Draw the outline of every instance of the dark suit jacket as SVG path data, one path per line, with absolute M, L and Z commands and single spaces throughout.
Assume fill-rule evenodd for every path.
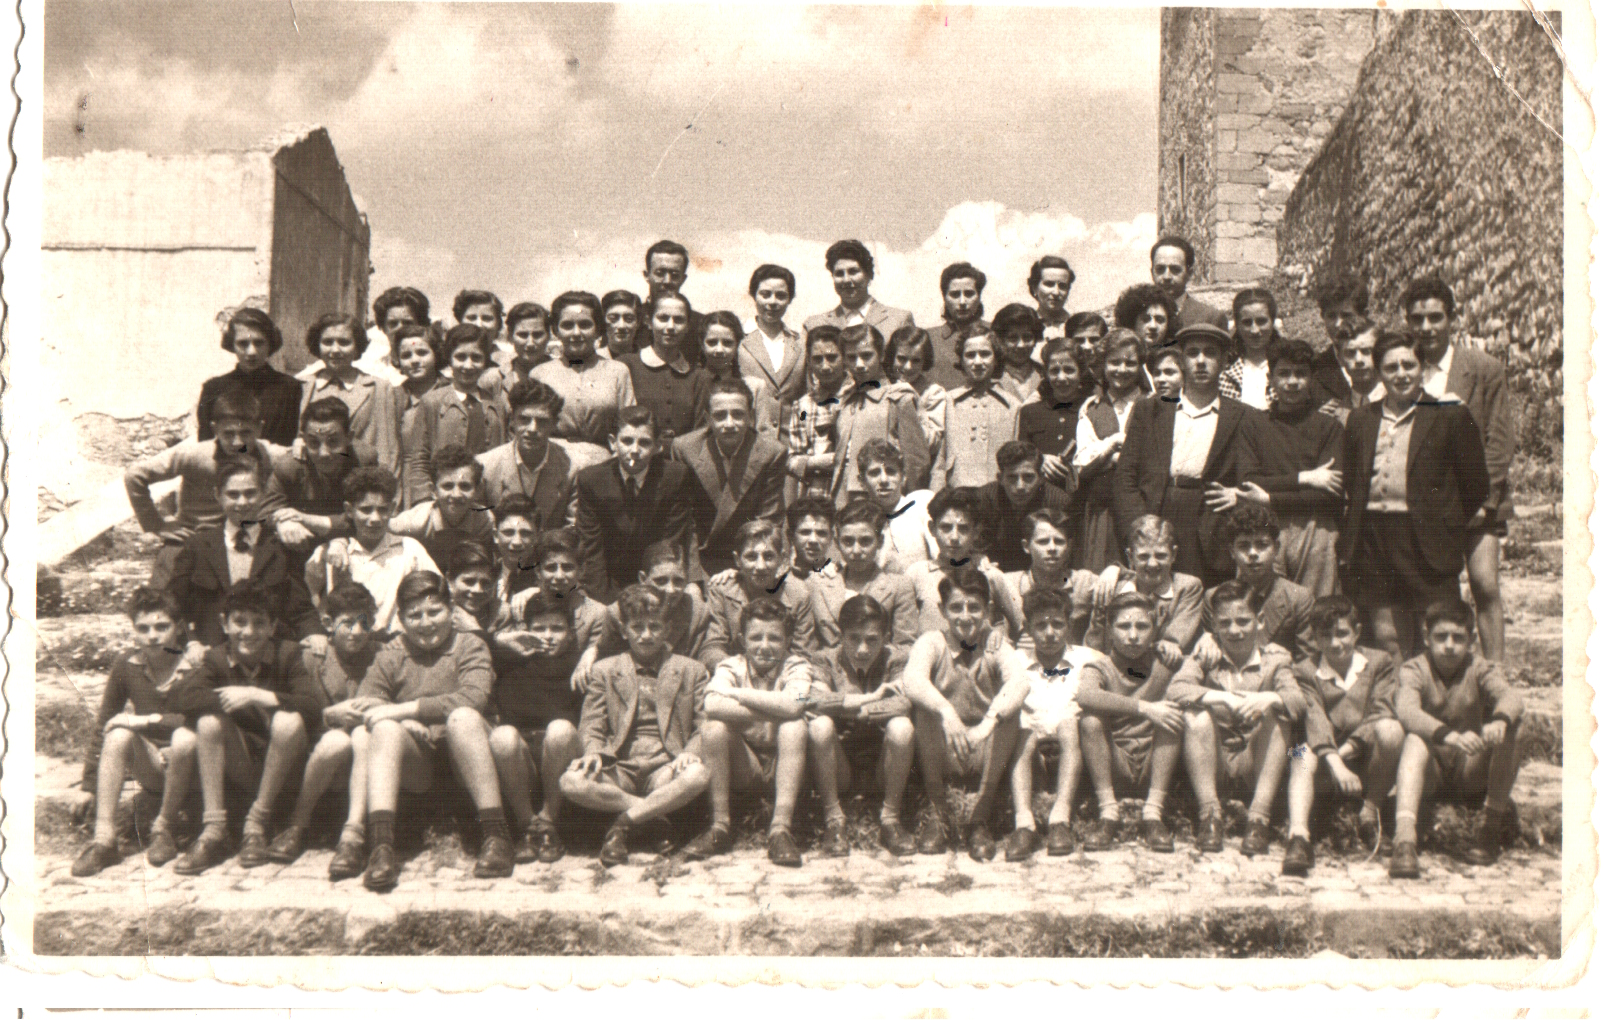
M 219 645 L 225 638 L 219 619 L 223 598 L 231 584 L 222 526 L 198 528 L 186 541 L 179 554 L 168 589 L 178 601 L 184 618 L 192 625 L 195 639 L 207 645 Z M 279 638 L 295 640 L 321 631 L 320 621 L 300 572 L 294 568 L 292 557 L 278 540 L 270 524 L 263 524 L 253 551 L 249 580 L 259 585 L 275 603 Z
M 1410 437 L 1406 483 L 1406 502 L 1414 533 L 1428 563 L 1441 574 L 1457 573 L 1464 565 L 1466 521 L 1487 501 L 1490 485 L 1482 444 L 1474 419 L 1462 405 L 1422 401 L 1417 406 Z M 1377 402 L 1355 410 L 1348 419 L 1345 448 L 1347 511 L 1338 543 L 1338 558 L 1345 567 L 1352 562 L 1366 512 L 1381 418 L 1381 404 Z
M 760 517 L 783 525 L 784 507 L 783 494 L 789 450 L 776 441 L 752 433 L 733 458 L 721 465 L 709 427 L 705 426 L 674 440 L 670 449 L 673 460 L 690 468 L 699 484 L 691 487 L 692 515 L 702 571 L 709 575 L 734 566 L 736 535 L 741 526 Z
M 632 500 L 626 497 L 621 471 L 616 457 L 583 470 L 576 476 L 577 500 L 577 528 L 580 538 L 583 585 L 590 597 L 610 603 L 621 589 L 637 582 L 645 549 L 657 541 L 668 540 L 688 544 L 692 538 L 693 479 L 687 466 L 660 457 L 652 461 L 641 493 Z
M 1314 404 L 1318 407 L 1331 400 L 1347 405 L 1352 395 L 1352 387 L 1340 364 L 1337 351 L 1334 345 L 1317 353 L 1313 365 L 1311 384 Z
M 638 714 L 640 691 L 637 666 L 629 652 L 597 662 L 586 691 L 579 726 L 583 751 L 616 758 L 632 730 Z M 655 689 L 657 724 L 664 748 L 675 757 L 684 751 L 701 726 L 709 673 L 700 662 L 670 653 L 657 669 Z
M 277 371 L 269 365 L 255 372 L 244 373 L 236 369 L 228 373 L 206 380 L 201 389 L 197 410 L 199 441 L 215 438 L 210 418 L 212 404 L 225 393 L 244 390 L 256 395 L 262 409 L 264 426 L 261 438 L 276 445 L 290 447 L 298 436 L 302 384 L 293 377 Z
M 1490 490 L 1486 498 L 1490 519 L 1494 510 L 1499 512 L 1499 519 L 1507 520 L 1514 511 L 1508 484 L 1508 475 L 1514 448 L 1514 432 L 1506 385 L 1506 372 L 1501 362 L 1482 351 L 1456 344 L 1447 382 L 1445 399 L 1457 396 L 1474 419 L 1483 439 Z

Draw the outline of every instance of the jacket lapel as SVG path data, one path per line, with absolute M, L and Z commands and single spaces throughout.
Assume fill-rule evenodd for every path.
M 679 684 L 666 675 L 660 666 L 658 680 L 654 687 L 659 735 L 665 747 L 669 747 L 669 738 L 674 707 L 677 701 Z M 667 662 L 666 657 L 664 661 L 665 667 Z
M 1243 414 L 1243 406 L 1235 401 L 1221 396 L 1217 424 L 1205 464 L 1204 477 L 1212 477 L 1218 474 L 1221 460 L 1230 446 Z
M 1153 437 L 1151 448 L 1154 452 L 1163 451 L 1167 453 L 1173 449 L 1173 441 L 1175 417 L 1178 412 L 1178 403 L 1154 398 L 1155 402 Z M 1169 462 L 1163 455 L 1155 459 L 1155 474 L 1162 474 L 1167 480 L 1170 470 Z
M 614 685 L 614 689 L 622 707 L 612 739 L 612 753 L 616 754 L 629 735 L 637 716 L 638 706 L 639 686 L 634 674 L 634 662 L 631 658 L 628 672 L 624 673 Z
M 762 377 L 776 393 L 780 391 L 783 378 L 791 362 L 789 346 L 779 371 L 775 371 L 771 365 L 765 344 L 759 335 L 760 331 L 756 329 L 742 340 L 740 349 L 747 354 L 750 361 L 758 370 Z
M 230 587 L 226 532 L 220 525 L 216 532 L 215 541 L 207 541 L 201 548 L 203 558 L 214 579 L 215 589 L 220 592 L 225 591 Z
M 1357 486 L 1353 491 L 1360 497 L 1349 505 L 1361 507 L 1368 501 L 1370 480 L 1372 475 L 1380 425 L 1380 412 L 1368 406 L 1357 409 L 1350 417 L 1350 428 L 1356 427 L 1355 440 L 1360 460 L 1354 468 L 1354 481 Z M 1355 515 L 1349 514 L 1351 520 Z
M 1420 463 L 1419 453 L 1429 433 L 1434 427 L 1438 418 L 1434 411 L 1436 404 L 1417 403 L 1415 411 L 1415 420 L 1411 429 L 1406 472 L 1406 476 L 1414 466 Z

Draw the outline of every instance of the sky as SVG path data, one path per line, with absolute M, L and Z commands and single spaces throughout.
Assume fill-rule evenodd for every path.
M 451 296 L 464 287 L 492 288 L 507 302 L 549 300 L 565 289 L 644 289 L 642 253 L 659 236 L 686 243 L 694 262 L 684 291 L 699 310 L 751 311 L 745 283 L 756 264 L 778 261 L 799 277 L 793 321 L 836 304 L 822 260 L 825 247 L 842 236 L 864 239 L 877 257 L 876 297 L 913 310 L 922 324 L 939 321 L 939 269 L 964 259 L 988 272 L 987 309 L 1025 297 L 1025 273 L 1036 256 L 1064 255 L 1078 273 L 1071 308 L 1099 308 L 1146 275 L 1146 252 L 1156 229 L 1158 11 L 1038 7 L 368 3 L 46 0 L 44 155 L 131 148 L 165 154 L 251 146 L 295 126 L 325 125 L 373 232 L 371 293 L 400 282 L 419 286 L 448 317 Z

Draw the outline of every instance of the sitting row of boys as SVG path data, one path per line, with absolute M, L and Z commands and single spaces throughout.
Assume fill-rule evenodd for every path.
M 171 592 L 142 591 L 129 611 L 142 647 L 119 662 L 108 684 L 85 781 L 97 791 L 96 835 L 73 869 L 89 875 L 117 860 L 115 809 L 126 776 L 162 797 L 146 858 L 159 865 L 179 856 L 174 827 L 194 776 L 202 786 L 202 829 L 175 869 L 197 874 L 231 855 L 223 793 L 228 783 L 255 793 L 238 853 L 242 866 L 297 859 L 316 803 L 346 772 L 350 811 L 329 871 L 383 890 L 398 881 L 394 828 L 398 791 L 428 791 L 445 759 L 475 802 L 484 834 L 475 874 L 508 875 L 515 863 L 563 856 L 555 822 L 565 800 L 617 816 L 601 848 L 604 864 L 625 862 L 633 841 L 661 852 L 677 845 L 666 816 L 708 791 L 713 825 L 683 849 L 698 858 L 731 848 L 730 792 L 773 786 L 770 859 L 793 867 L 802 861 L 790 826 L 809 763 L 825 811 L 824 856 L 849 852 L 840 797 L 852 751 L 879 748 L 880 842 L 897 856 L 949 847 L 947 778 L 979 775 L 980 792 L 961 837 L 977 861 L 996 853 L 989 820 L 1005 776 L 1016 808 L 1004 855 L 1020 861 L 1039 848 L 1030 790 L 1038 745 L 1059 743 L 1059 775 L 1045 840 L 1050 855 L 1073 851 L 1070 811 L 1084 761 L 1101 817 L 1085 849 L 1106 849 L 1116 839 L 1119 789 L 1144 798 L 1143 841 L 1158 852 L 1174 848 L 1161 816 L 1177 760 L 1183 760 L 1199 807 L 1198 849 L 1222 848 L 1221 792 L 1251 798 L 1245 854 L 1268 849 L 1271 805 L 1288 773 L 1292 827 L 1283 870 L 1303 874 L 1312 864 L 1307 818 L 1318 786 L 1363 798 L 1362 829 L 1379 839 L 1382 803 L 1397 785 L 1393 876 L 1418 876 L 1415 819 L 1422 796 L 1434 789 L 1486 799 L 1485 822 L 1468 860 L 1491 862 L 1513 827 L 1520 697 L 1473 647 L 1474 614 L 1459 600 L 1439 600 L 1423 615 L 1424 654 L 1404 663 L 1358 644 L 1356 610 L 1340 595 L 1311 601 L 1272 569 L 1280 528 L 1265 508 L 1244 504 L 1225 517 L 1238 576 L 1205 593 L 1198 580 L 1173 572 L 1174 530 L 1162 518 L 1144 517 L 1132 526 L 1125 570 L 1071 572 L 1069 524 L 1059 509 L 1032 511 L 1020 527 L 1029 569 L 1005 573 L 971 552 L 984 518 L 974 490 L 945 490 L 930 500 L 928 529 L 941 555 L 900 576 L 878 567 L 887 515 L 872 499 L 814 510 L 843 563 L 799 580 L 784 532 L 766 520 L 741 525 L 733 542 L 735 572 L 708 580 L 705 599 L 689 582 L 684 545 L 661 543 L 646 551 L 634 585 L 606 607 L 581 590 L 579 542 L 563 527 L 538 534 L 532 570 L 503 543 L 510 510 L 497 508 L 500 560 L 471 540 L 451 550 L 444 578 L 411 539 L 396 540 L 413 564 L 400 577 L 369 554 L 384 542 L 397 484 L 383 469 L 357 469 L 345 479 L 351 544 L 314 551 L 306 575 L 323 578 L 310 619 L 285 621 L 292 572 L 272 591 L 226 540 L 222 593 L 185 589 L 201 571 L 181 563 Z M 218 466 L 224 537 L 251 527 L 261 499 L 258 461 Z M 901 823 L 902 793 L 917 755 L 928 801 L 911 834 Z M 288 826 L 268 841 L 274 806 L 299 773 L 300 787 Z M 213 637 L 185 647 L 190 623 Z M 797 545 L 810 517 L 791 515 Z

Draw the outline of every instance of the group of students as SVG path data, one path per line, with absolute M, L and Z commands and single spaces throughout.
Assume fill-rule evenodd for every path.
M 546 309 L 464 291 L 451 328 L 429 323 L 424 295 L 396 287 L 374 302 L 387 353 L 372 360 L 360 321 L 328 315 L 306 337 L 316 361 L 298 382 L 266 365 L 283 338 L 259 310 L 237 311 L 222 336 L 240 366 L 202 388 L 199 436 L 127 470 L 128 495 L 142 527 L 164 537 L 151 582 L 128 606 L 139 647 L 118 661 L 108 682 L 83 783 L 96 794 L 95 836 L 73 868 L 90 875 L 119 860 L 115 808 L 127 777 L 161 800 L 145 857 L 194 875 L 236 854 L 245 868 L 299 858 L 319 800 L 342 783 L 349 805 L 329 875 L 394 887 L 397 796 L 455 779 L 478 809 L 480 878 L 563 857 L 559 815 L 566 801 L 613 816 L 599 856 L 614 865 L 636 848 L 707 858 L 732 848 L 731 793 L 760 790 L 773 799 L 767 854 L 778 865 L 801 865 L 793 813 L 810 776 L 825 812 L 820 856 L 851 852 L 840 798 L 854 776 L 882 794 L 879 841 L 890 853 L 998 852 L 991 824 L 1005 783 L 1015 809 L 1005 859 L 1073 852 L 1071 812 L 1085 765 L 1100 817 L 1084 849 L 1114 845 L 1120 795 L 1143 797 L 1142 840 L 1154 852 L 1174 849 L 1162 812 L 1180 762 L 1198 803 L 1197 848 L 1223 847 L 1222 795 L 1249 800 L 1245 855 L 1269 849 L 1271 809 L 1285 784 L 1291 824 L 1283 871 L 1302 875 L 1313 865 L 1308 823 L 1315 793 L 1361 797 L 1361 833 L 1379 840 L 1384 800 L 1396 796 L 1391 874 L 1418 876 L 1416 816 L 1426 793 L 1486 798 L 1485 823 L 1466 859 L 1490 863 L 1513 831 L 1520 697 L 1503 678 L 1495 541 L 1508 493 L 1474 410 L 1508 419 L 1499 377 L 1467 400 L 1456 380 L 1491 358 L 1450 345 L 1453 295 L 1435 279 L 1410 286 L 1401 304 L 1407 332 L 1371 328 L 1363 288 L 1344 282 L 1319 294 L 1332 352 L 1278 336 L 1273 296 L 1245 290 L 1230 321 L 1184 292 L 1193 259 L 1185 240 L 1165 237 L 1153 248 L 1153 283 L 1122 295 L 1115 322 L 1063 310 L 1075 276 L 1064 259 L 1042 258 L 1027 281 L 1038 307 L 1014 304 L 983 318 L 984 273 L 962 263 L 941 274 L 948 316 L 932 331 L 868 296 L 873 258 L 859 241 L 837 242 L 825 256 L 841 304 L 795 333 L 784 322 L 796 279 L 777 265 L 752 274 L 753 327 L 726 311 L 699 316 L 679 293 L 690 257 L 670 241 L 648 250 L 646 302 L 568 292 Z M 1053 804 L 1040 837 L 1031 799 L 1041 746 L 1058 746 Z M 712 825 L 683 846 L 669 816 L 706 794 Z M 180 854 L 179 813 L 197 777 L 204 805 L 199 835 Z M 978 779 L 979 797 L 962 820 L 948 817 L 948 780 Z M 230 785 L 254 796 L 235 847 L 224 797 Z M 926 801 L 910 832 L 901 809 L 916 760 Z M 181 478 L 176 517 L 161 516 L 149 487 Z M 1479 536 L 1493 535 L 1491 606 L 1478 573 Z M 1468 550 L 1475 611 L 1458 597 Z M 937 362 L 962 375 L 944 387 Z

